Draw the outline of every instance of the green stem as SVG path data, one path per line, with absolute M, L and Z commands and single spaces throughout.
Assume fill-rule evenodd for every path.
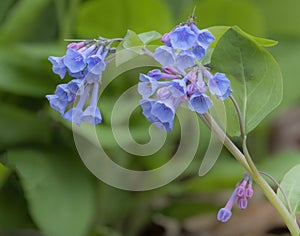
M 226 147 L 232 154 L 242 165 L 249 173 L 254 181 L 258 184 L 268 199 L 283 219 L 286 225 L 290 231 L 292 236 L 300 236 L 300 230 L 298 225 L 296 221 L 282 202 L 273 190 L 260 174 L 255 165 L 248 151 L 246 143 L 246 136 L 242 136 L 243 144 L 243 149 L 244 155 L 228 137 L 215 121 L 210 115 L 211 114 L 207 113 L 202 116 L 208 126 L 217 136 L 220 140 L 224 140 L 224 144 Z
M 244 155 L 252 171 L 251 176 L 256 183 L 260 186 L 265 195 L 281 216 L 283 219 L 286 225 L 290 231 L 291 235 L 295 236 L 299 236 L 300 234 L 300 230 L 295 218 L 293 217 L 283 203 L 276 194 L 270 186 L 260 174 L 255 165 L 249 153 L 246 142 L 246 137 L 244 137 L 243 140 L 243 149 Z
M 201 116 L 205 119 L 205 124 L 213 131 L 214 131 L 217 136 L 220 140 L 224 142 L 225 147 L 231 152 L 236 159 L 236 160 L 240 162 L 245 169 L 250 173 L 251 173 L 251 171 L 250 167 L 247 162 L 246 159 L 242 153 L 228 137 L 225 133 L 211 116 L 208 112 Z
M 229 97 L 233 104 L 237 112 L 238 117 L 239 121 L 241 135 L 242 139 L 245 135 L 245 130 L 244 123 L 242 118 L 242 114 L 238 104 L 234 97 L 231 94 Z
M 283 196 L 288 207 L 288 209 L 290 213 L 290 214 L 294 214 L 293 213 L 290 201 L 289 201 L 287 196 L 286 194 L 276 179 L 267 173 L 262 171 L 259 171 L 260 174 L 265 176 L 269 178 L 281 192 Z

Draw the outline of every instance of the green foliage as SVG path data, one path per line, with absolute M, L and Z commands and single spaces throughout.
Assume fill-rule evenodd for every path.
M 119 37 L 125 34 L 128 29 L 132 29 L 137 32 L 141 32 L 153 30 L 157 30 L 163 32 L 170 30 L 173 26 L 173 22 L 169 11 L 166 4 L 162 1 L 158 0 L 140 2 L 133 0 L 127 0 L 121 1 L 115 0 L 109 1 L 99 0 L 94 0 L 83 3 L 79 11 L 77 31 L 79 36 L 92 37 L 96 37 L 100 35 L 106 37 Z M 163 15 L 163 24 L 160 22 Z
M 162 35 L 156 31 L 150 31 L 148 32 L 147 32 L 139 34 L 139 38 L 141 39 L 144 44 L 145 45 L 146 45 L 151 42 L 155 40 L 160 39 Z
M 9 12 L 5 21 L 0 28 L 0 32 L 1 36 L 0 40 L 3 44 L 3 42 L 10 42 L 26 40 L 32 38 L 33 31 L 39 23 L 39 18 L 41 17 L 41 13 L 49 6 L 50 0 L 24 0 L 22 1 L 18 1 L 14 6 Z
M 279 181 L 281 180 L 288 170 L 297 165 L 300 164 L 300 153 L 296 151 L 291 150 L 287 150 L 270 156 L 262 161 L 262 162 L 258 163 L 258 168 L 261 170 L 270 174 L 276 179 Z
M 14 145 L 30 143 L 43 144 L 50 142 L 50 128 L 48 119 L 41 119 L 35 114 L 23 109 L 10 105 L 4 103 L 0 103 L 1 108 L 0 113 L 0 128 L 2 132 L 0 132 L 0 143 L 4 146 L 14 146 Z M 19 121 L 22 120 L 22 122 Z
M 294 27 L 300 24 L 300 20 L 299 17 L 295 17 L 299 14 L 300 5 L 300 1 L 290 0 L 283 1 L 279 0 L 266 1 L 256 0 L 251 0 L 261 11 L 264 16 L 265 26 L 266 31 L 270 34 L 275 35 L 281 37 L 283 36 L 288 38 L 295 37 L 300 38 L 300 31 L 299 27 Z
M 206 28 L 212 26 L 218 25 L 222 25 L 228 26 L 237 25 L 241 28 L 248 31 L 252 34 L 259 35 L 263 35 L 265 31 L 264 19 L 262 13 L 258 7 L 250 1 L 246 0 L 235 0 L 231 1 L 225 0 L 204 0 L 200 2 L 196 1 L 196 9 L 195 13 L 197 17 L 198 23 L 201 28 Z M 195 2 L 185 9 L 183 16 L 182 21 L 184 21 L 186 16 L 191 13 L 195 5 Z
M 202 178 L 196 175 L 209 142 L 210 133 L 201 122 L 201 139 L 196 157 L 185 173 L 168 185 L 156 190 L 140 193 L 135 193 L 117 190 L 92 177 L 76 153 L 70 124 L 62 119 L 59 114 L 50 110 L 45 95 L 53 93 L 56 85 L 62 81 L 51 70 L 51 65 L 46 58 L 50 55 L 61 56 L 65 53 L 66 38 L 122 37 L 128 33 L 120 49 L 159 43 L 158 39 L 162 34 L 171 30 L 177 24 L 186 19 L 196 5 L 197 24 L 200 28 L 214 26 L 209 28 L 217 38 L 211 51 L 213 58 L 205 58 L 216 70 L 221 69 L 229 75 L 237 99 L 246 115 L 246 132 L 252 131 L 256 135 L 250 136 L 248 141 L 269 131 L 272 124 L 270 118 L 260 122 L 281 101 L 281 79 L 278 66 L 264 47 L 277 46 L 269 49 L 278 61 L 283 73 L 284 83 L 284 92 L 282 108 L 289 108 L 299 101 L 299 91 L 298 66 L 300 47 L 298 40 L 300 36 L 298 11 L 299 1 L 295 0 L 278 1 L 244 0 L 206 0 L 200 1 L 148 0 L 144 1 L 126 0 L 0 0 L 0 7 L 0 131 L 0 157 L 5 166 L 0 165 L 0 235 L 16 235 L 28 230 L 48 236 L 71 235 L 86 236 L 139 235 L 140 231 L 156 219 L 156 215 L 164 215 L 173 220 L 185 222 L 195 215 L 214 214 L 222 202 L 214 198 L 219 192 L 231 190 L 244 173 L 240 165 L 224 151 L 211 171 Z M 106 152 L 119 164 L 136 170 L 157 168 L 166 163 L 176 150 L 179 130 L 177 126 L 168 137 L 162 150 L 148 158 L 134 157 L 119 147 L 110 126 L 111 110 L 120 92 L 137 83 L 141 68 L 121 75 L 107 87 L 100 99 L 100 106 L 105 123 L 96 129 L 100 141 Z M 281 180 L 287 171 L 293 168 L 283 179 L 282 184 L 290 199 L 295 213 L 299 213 L 299 189 L 295 180 L 299 179 L 299 152 L 289 151 L 270 156 L 268 152 L 269 136 L 265 134 L 264 146 L 260 143 L 254 147 L 266 155 L 254 156 L 259 159 L 258 168 Z M 148 123 L 138 108 L 130 119 L 130 131 L 136 142 L 145 143 L 149 142 Z M 226 103 L 230 134 L 237 135 L 237 116 L 230 103 Z M 126 146 L 132 144 L 120 133 L 119 140 Z M 79 134 L 94 143 L 88 131 Z M 259 37 L 255 37 L 230 25 L 237 25 L 242 29 Z M 260 37 L 270 37 L 280 41 L 268 40 Z M 259 130 L 253 128 L 260 123 Z M 243 57 L 239 57 L 241 49 Z
M 260 46 L 265 47 L 271 47 L 277 45 L 278 42 L 274 40 L 257 37 L 256 37 L 241 30 L 240 28 L 236 27 L 235 30 L 239 32 L 238 33 L 249 39 L 253 41 Z M 226 26 L 213 26 L 208 28 L 208 30 L 215 36 L 215 40 L 211 45 L 212 48 L 215 48 L 220 38 L 232 27 Z
M 94 186 L 90 180 L 90 176 L 82 167 L 75 158 L 67 157 L 66 153 L 49 153 L 28 149 L 16 149 L 8 152 L 8 165 L 17 171 L 20 178 L 28 202 L 31 215 L 37 224 L 47 236 L 63 236 L 68 235 L 81 236 L 86 235 L 92 222 L 94 214 L 94 207 L 95 195 Z
M 300 187 L 299 183 L 300 173 L 300 164 L 298 164 L 288 171 L 283 178 L 280 184 L 286 195 L 291 205 L 291 208 L 292 212 L 295 216 L 300 213 Z M 277 194 L 283 200 L 281 201 L 285 202 L 285 200 L 281 192 L 278 189 Z
M 33 97 L 44 97 L 46 93 L 51 93 L 54 87 L 54 81 L 51 81 L 50 76 L 47 76 L 48 73 L 44 67 L 44 62 L 48 59 L 44 54 L 42 59 L 37 57 L 35 58 L 33 54 L 36 52 L 35 48 L 26 45 L 20 46 L 18 45 L 14 47 L 12 46 L 1 47 L 0 60 L 0 71 L 2 75 L 6 75 L 0 77 L 0 89 L 7 92 L 22 95 Z M 26 51 L 26 48 L 30 48 L 30 52 Z M 47 48 L 49 49 L 49 47 L 45 47 L 44 50 Z M 24 60 L 25 57 L 28 60 Z
M 245 133 L 252 131 L 272 110 L 278 106 L 282 98 L 282 81 L 280 69 L 278 65 L 271 55 L 267 51 L 252 40 L 237 27 L 232 27 L 225 32 L 218 42 L 212 55 L 211 61 L 214 71 L 223 72 L 230 78 L 233 91 L 233 95 L 236 99 L 242 112 L 242 118 L 245 125 Z M 227 108 L 227 131 L 230 135 L 237 136 L 240 134 L 236 112 L 231 103 L 227 100 L 226 104 Z

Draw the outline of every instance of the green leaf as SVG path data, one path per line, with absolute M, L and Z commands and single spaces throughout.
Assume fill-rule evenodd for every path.
M 162 35 L 156 31 L 151 31 L 143 33 L 142 33 L 137 36 L 141 39 L 144 44 L 145 45 L 152 41 L 156 40 L 161 38 Z
M 211 60 L 211 63 L 215 72 L 220 72 L 224 73 L 229 77 L 234 96 L 238 103 L 242 113 L 242 118 L 245 125 L 245 133 L 248 133 L 256 127 L 272 110 L 278 106 L 282 98 L 282 78 L 279 66 L 269 52 L 242 34 L 240 29 L 236 27 L 230 27 L 220 39 L 214 50 Z M 240 135 L 239 124 L 236 112 L 232 104 L 229 99 L 225 102 L 227 115 L 227 131 L 229 135 L 236 136 Z
M 11 172 L 11 170 L 3 165 L 1 163 L 0 166 L 0 190 L 4 184 L 9 176 Z
M 43 97 L 47 94 L 53 92 L 54 86 L 54 82 L 49 75 L 51 71 L 51 64 L 47 62 L 46 56 L 42 59 L 34 56 L 28 56 L 28 50 L 26 53 L 25 47 L 18 47 L 16 44 L 14 47 L 10 46 L 0 47 L 0 71 L 1 75 L 6 75 L 0 77 L 0 90 L 2 90 L 11 93 L 33 97 Z M 47 63 L 47 68 L 45 67 L 45 63 Z
M 31 229 L 36 228 L 30 217 L 28 213 L 28 207 L 19 183 L 15 175 L 11 175 L 6 181 L 4 185 L 0 188 L 0 212 L 1 210 L 0 219 L 0 235 L 17 235 L 18 230 L 20 233 L 20 229 Z
M 49 6 L 50 0 L 23 0 L 17 2 L 15 6 L 10 11 L 5 21 L 0 29 L 0 35 L 1 33 L 0 41 L 10 42 L 15 41 L 19 41 L 30 38 L 35 34 L 32 32 L 36 25 L 40 23 L 39 18 L 42 14 L 43 9 L 44 10 Z
M 256 37 L 241 30 L 239 30 L 239 33 L 243 35 L 256 43 L 260 46 L 265 47 L 270 47 L 274 46 L 278 44 L 278 41 L 273 40 L 269 39 L 262 38 L 260 37 Z
M 20 144 L 35 143 L 44 144 L 50 141 L 50 127 L 47 119 L 43 119 L 35 113 L 19 108 L 15 106 L 3 103 L 0 103 L 0 131 L 0 141 L 1 145 L 8 146 L 12 146 Z
M 299 213 L 300 213 L 300 187 L 299 183 L 300 175 L 300 164 L 298 164 L 288 171 L 284 177 L 280 184 L 286 195 L 291 205 L 292 211 L 295 215 Z M 285 202 L 284 198 L 281 192 L 278 189 L 277 194 L 280 198 L 281 198 L 283 202 Z
M 160 32 L 168 32 L 173 26 L 172 17 L 169 9 L 164 1 L 158 0 L 147 1 L 125 0 L 121 1 L 117 0 L 103 1 L 105 0 L 92 0 L 88 1 L 84 1 L 80 7 L 78 17 L 77 32 L 80 37 L 96 37 L 100 35 L 104 37 L 119 37 L 125 34 L 128 29 L 133 29 L 137 32 L 142 32 L 149 31 L 154 29 Z
M 135 32 L 131 30 L 128 30 L 126 36 L 124 38 L 123 44 L 124 48 L 130 48 L 142 46 L 145 44 L 143 42 Z
M 129 60 L 134 58 L 138 56 L 139 55 L 143 55 L 144 53 L 143 49 L 146 44 L 161 37 L 161 36 L 158 32 L 154 31 L 147 32 L 137 35 L 134 31 L 130 30 L 128 30 L 126 36 L 125 36 L 123 41 L 119 44 L 117 48 L 116 61 L 118 65 L 122 64 L 129 61 Z M 129 50 L 124 50 L 124 49 L 128 49 Z
M 257 37 L 254 36 L 245 32 L 238 28 L 235 28 L 238 32 L 249 39 L 253 41 L 260 46 L 267 47 L 271 47 L 277 45 L 278 43 L 277 41 L 263 38 Z M 214 26 L 207 28 L 215 37 L 215 40 L 211 45 L 212 48 L 215 48 L 219 40 L 231 27 L 227 26 Z
M 8 165 L 16 170 L 20 178 L 29 206 L 29 210 L 34 221 L 46 236 L 63 236 L 67 235 L 78 236 L 82 236 L 86 235 L 92 222 L 94 213 L 95 206 L 93 185 L 89 174 L 83 166 L 76 160 L 76 156 L 70 157 L 69 153 L 53 153 L 51 154 L 35 150 L 27 149 L 21 149 L 17 150 L 10 150 L 8 153 Z
M 0 23 L 2 23 L 2 21 L 5 17 L 9 9 L 10 9 L 14 2 L 14 0 L 2 0 L 0 3 Z

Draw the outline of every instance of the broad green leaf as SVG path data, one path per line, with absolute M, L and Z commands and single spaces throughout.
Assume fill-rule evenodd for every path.
M 229 26 L 214 26 L 207 28 L 214 36 L 215 38 L 214 42 L 210 45 L 211 48 L 215 48 L 215 47 L 220 39 L 230 28 Z
M 9 175 L 11 172 L 11 170 L 0 163 L 0 190 L 7 179 Z
M 273 40 L 269 39 L 262 38 L 260 37 L 256 37 L 252 35 L 245 32 L 238 28 L 235 29 L 242 35 L 248 38 L 256 43 L 260 46 L 266 47 L 270 47 L 274 46 L 278 44 L 278 41 Z
M 281 182 L 280 185 L 284 191 L 291 205 L 292 210 L 294 214 L 295 215 L 299 213 L 300 213 L 300 187 L 299 183 L 300 175 L 300 164 L 298 164 L 288 171 Z M 281 192 L 278 189 L 277 194 L 280 198 L 281 198 L 283 202 L 285 202 L 284 198 Z
M 5 21 L 0 28 L 0 41 L 10 42 L 14 41 L 18 41 L 30 38 L 32 38 L 33 30 L 38 23 L 39 25 L 39 18 L 42 14 L 41 13 L 49 6 L 50 0 L 23 0 L 17 2 L 15 6 L 11 9 Z
M 47 119 L 40 117 L 35 113 L 25 110 L 15 106 L 3 103 L 0 103 L 0 141 L 1 145 L 7 146 L 11 146 L 29 143 L 29 142 L 34 143 L 44 144 L 50 141 L 50 127 Z
M 30 149 L 9 150 L 7 164 L 17 171 L 21 181 L 29 207 L 29 210 L 34 221 L 46 236 L 64 236 L 68 235 L 77 236 L 86 236 L 93 219 L 95 206 L 94 186 L 89 174 L 76 158 L 79 158 L 66 153 L 48 153 Z
M 244 36 L 258 44 L 260 46 L 267 47 L 271 47 L 277 45 L 278 42 L 274 40 L 267 39 L 258 37 L 256 37 L 243 31 L 238 28 L 236 28 L 237 31 Z M 219 40 L 231 27 L 229 26 L 214 26 L 207 28 L 215 37 L 215 40 L 211 45 L 212 48 L 215 48 Z
M 211 63 L 215 72 L 220 72 L 224 73 L 229 77 L 234 96 L 238 103 L 242 113 L 242 117 L 245 127 L 245 132 L 248 133 L 256 127 L 272 110 L 278 106 L 282 98 L 282 79 L 280 69 L 277 63 L 268 51 L 240 33 L 240 29 L 236 27 L 232 27 L 222 36 L 215 48 L 211 59 Z M 229 98 L 225 103 L 227 115 L 227 131 L 229 135 L 236 136 L 240 135 L 239 124 L 236 112 Z
M 23 192 L 19 183 L 15 176 L 11 175 L 6 181 L 4 185 L 0 188 L 0 212 L 1 210 L 0 219 L 0 235 L 7 235 L 11 236 L 14 235 L 18 235 L 17 232 L 18 230 L 20 233 L 20 229 L 31 229 L 36 227 L 32 221 L 28 213 L 26 200 L 24 199 Z M 5 231 L 10 231 L 6 233 Z
M 156 31 L 151 31 L 143 33 L 142 33 L 138 35 L 139 37 L 145 45 L 152 41 L 156 40 L 161 38 L 162 35 Z
M 125 34 L 128 29 L 134 29 L 134 31 L 139 33 L 152 30 L 154 29 L 160 32 L 168 32 L 173 26 L 171 14 L 165 2 L 158 0 L 147 1 L 125 0 L 121 1 L 117 0 L 103 1 L 105 0 L 91 0 L 89 1 L 84 1 L 81 5 L 78 17 L 77 32 L 81 37 L 95 37 L 99 36 L 108 37 L 119 37 Z
M 13 4 L 14 2 L 14 0 L 2 0 L 0 3 L 0 23 L 2 23 L 2 21 L 5 17 L 8 11 Z
M 118 45 L 117 50 L 116 57 L 116 61 L 117 65 L 120 65 L 127 62 L 136 57 L 143 54 L 142 48 L 143 48 L 144 43 L 134 31 L 128 30 L 126 35 L 125 36 L 123 41 Z

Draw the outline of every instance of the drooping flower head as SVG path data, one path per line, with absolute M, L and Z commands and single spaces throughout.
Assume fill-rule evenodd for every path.
M 50 101 L 50 106 L 61 114 L 63 118 L 79 125 L 83 122 L 86 122 L 95 125 L 102 122 L 102 117 L 99 109 L 97 105 L 99 86 L 102 79 L 102 74 L 106 67 L 106 62 L 105 60 L 110 51 L 110 45 L 114 40 L 110 40 L 101 38 L 98 40 L 88 40 L 75 43 L 71 43 L 67 46 L 66 55 L 59 57 L 50 56 L 49 60 L 52 64 L 52 68 L 53 72 L 59 75 L 63 79 L 67 74 L 73 79 L 66 84 L 62 84 L 58 85 L 54 94 L 45 96 Z
M 172 125 L 176 110 L 182 102 L 188 102 L 189 109 L 203 115 L 213 106 L 213 102 L 210 96 L 213 96 L 224 101 L 231 95 L 232 91 L 230 87 L 230 82 L 224 73 L 218 73 L 212 74 L 208 68 L 201 64 L 201 60 L 205 57 L 208 48 L 214 40 L 214 36 L 206 29 L 200 30 L 192 20 L 179 25 L 169 32 L 163 35 L 161 40 L 165 45 L 158 47 L 155 51 L 153 56 L 162 66 L 162 70 L 156 69 L 149 72 L 148 75 L 140 74 L 140 82 L 138 86 L 138 91 L 142 96 L 143 100 L 141 101 L 143 113 L 150 122 L 157 123 L 161 123 L 161 127 L 165 127 L 169 131 L 173 130 L 169 125 Z M 165 104 L 164 109 L 160 109 L 160 116 L 165 116 L 169 118 L 168 126 L 154 112 L 154 104 L 159 104 L 163 108 L 162 104 Z M 171 111 L 167 107 L 172 109 L 172 116 L 168 115 Z

